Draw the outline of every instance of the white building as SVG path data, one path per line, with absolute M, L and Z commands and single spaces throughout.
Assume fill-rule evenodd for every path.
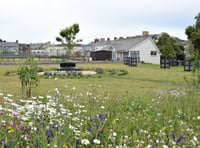
M 132 37 L 124 39 L 120 39 L 112 41 L 102 41 L 91 43 L 91 51 L 112 51 L 112 60 L 123 60 L 127 57 L 133 57 L 138 59 L 138 61 L 142 61 L 146 63 L 159 64 L 160 64 L 160 51 L 153 40 L 152 39 L 148 34 L 148 32 L 143 32 L 143 35 L 141 36 Z
M 46 50 L 50 43 L 36 43 L 34 44 L 30 44 L 30 51 L 32 55 L 42 56 L 46 56 L 47 55 Z
M 62 56 L 66 55 L 66 51 L 67 47 L 58 45 L 51 44 L 51 45 L 46 48 L 46 52 L 47 56 L 50 56 L 48 57 L 53 56 Z

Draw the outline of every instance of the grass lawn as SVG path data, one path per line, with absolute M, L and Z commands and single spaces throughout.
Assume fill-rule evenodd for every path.
M 158 65 L 154 65 L 146 64 L 138 65 L 138 67 L 131 67 L 121 64 L 81 64 L 76 66 L 86 69 L 94 69 L 99 67 L 104 69 L 123 69 L 128 71 L 128 75 L 119 76 L 116 74 L 112 75 L 108 74 L 100 74 L 92 76 L 80 78 L 73 78 L 60 79 L 59 76 L 57 81 L 53 79 L 47 79 L 41 78 L 40 81 L 39 93 L 42 94 L 46 93 L 49 90 L 53 90 L 56 88 L 62 89 L 66 84 L 70 88 L 74 86 L 77 88 L 77 92 L 81 91 L 88 87 L 90 83 L 91 84 L 97 86 L 101 86 L 103 91 L 114 95 L 122 95 L 128 92 L 128 93 L 132 94 L 139 93 L 143 94 L 147 93 L 164 92 L 175 89 L 182 89 L 187 86 L 185 82 L 184 77 L 189 78 L 193 77 L 191 72 L 184 72 L 182 66 L 178 67 L 172 67 L 169 69 L 161 69 Z M 17 71 L 17 66 L 0 66 L 0 92 L 7 92 L 17 94 L 20 90 L 21 85 L 18 76 L 15 74 L 11 74 Z M 41 65 L 39 66 L 47 70 L 52 68 L 59 67 L 58 65 Z M 8 71 L 12 73 L 8 76 L 3 75 Z

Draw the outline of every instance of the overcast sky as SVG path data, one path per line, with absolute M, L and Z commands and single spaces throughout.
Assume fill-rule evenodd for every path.
M 97 38 L 105 38 L 109 37 L 111 38 L 123 36 L 121 37 L 140 35 L 144 31 L 149 31 L 151 35 L 163 32 L 167 32 L 172 36 L 176 36 L 182 39 L 187 39 L 187 38 L 184 32 L 186 27 L 195 23 L 194 17 L 200 12 L 200 0 L 0 0 L 0 38 L 7 41 L 14 41 L 19 40 L 20 43 L 38 43 L 50 41 L 53 43 L 57 43 L 54 37 L 58 36 L 60 30 L 73 24 L 78 23 L 80 27 L 80 31 L 78 34 L 77 38 L 83 39 L 83 43 L 88 43 Z

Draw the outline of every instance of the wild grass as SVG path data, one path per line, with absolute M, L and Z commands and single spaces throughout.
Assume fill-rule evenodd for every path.
M 70 78 L 62 79 L 58 77 L 46 79 L 41 78 L 39 90 L 29 99 L 22 99 L 19 94 L 20 88 L 19 82 L 16 76 L 5 76 L 3 75 L 6 70 L 14 71 L 16 67 L 4 67 L 0 73 L 3 81 L 4 77 L 9 85 L 10 78 L 13 78 L 13 85 L 19 86 L 18 89 L 7 86 L 1 87 L 0 100 L 0 145 L 3 147 L 95 147 L 148 147 L 198 147 L 200 139 L 200 112 L 199 108 L 200 104 L 200 92 L 192 91 L 184 79 L 184 77 L 191 78 L 192 74 L 187 72 L 183 72 L 183 67 L 177 67 L 169 69 L 161 69 L 156 65 L 140 65 L 137 67 L 127 67 L 123 65 L 79 65 L 86 68 L 123 69 L 128 71 L 127 75 L 120 76 L 115 74 L 111 75 L 107 73 L 101 74 L 101 77 L 96 76 L 84 77 L 79 79 L 75 78 Z M 44 66 L 45 70 L 54 67 L 55 66 Z M 16 94 L 11 93 L 16 91 Z

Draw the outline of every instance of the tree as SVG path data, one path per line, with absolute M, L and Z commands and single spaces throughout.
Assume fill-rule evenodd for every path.
M 188 26 L 185 30 L 185 34 L 186 34 L 189 41 L 191 41 L 192 46 L 193 45 L 195 52 L 197 52 L 198 55 L 200 55 L 200 13 L 194 18 L 196 19 L 196 23 L 192 26 Z
M 68 49 L 67 53 L 72 50 L 76 43 L 83 41 L 81 40 L 76 40 L 76 36 L 79 31 L 80 31 L 79 26 L 79 24 L 73 24 L 73 25 L 69 27 L 65 27 L 67 28 L 61 30 L 59 34 L 60 36 L 61 37 L 56 37 L 56 41 L 60 42 L 62 45 L 67 46 L 67 51 Z
M 37 72 L 38 68 L 37 63 L 34 59 L 33 57 L 28 57 L 27 60 L 27 62 L 23 63 L 19 66 L 17 70 L 17 74 L 19 75 L 19 78 L 21 82 L 22 90 L 22 95 L 26 97 L 29 97 L 30 98 L 32 94 L 32 91 L 33 87 L 37 87 L 39 84 L 39 78 Z
M 161 52 L 161 56 L 164 58 L 176 58 L 180 60 L 184 60 L 184 48 L 182 44 L 178 43 L 177 39 L 173 37 L 170 37 L 167 33 L 163 33 L 159 39 L 157 43 L 157 45 Z
M 193 67 L 193 72 L 194 76 L 195 76 L 198 78 L 193 80 L 193 85 L 195 85 L 198 91 L 200 87 L 200 13 L 196 16 L 195 17 L 196 23 L 192 26 L 188 26 L 185 30 L 185 34 L 186 34 L 189 41 L 191 50 L 189 51 L 192 51 L 192 56 L 194 57 L 195 61 L 195 63 Z

